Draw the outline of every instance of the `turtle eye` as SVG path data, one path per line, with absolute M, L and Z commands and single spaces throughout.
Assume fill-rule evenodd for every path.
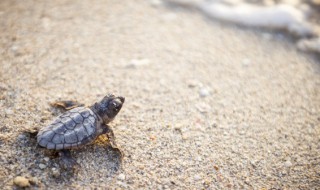
M 118 112 L 119 108 L 119 106 L 115 104 L 113 110 L 114 112 Z

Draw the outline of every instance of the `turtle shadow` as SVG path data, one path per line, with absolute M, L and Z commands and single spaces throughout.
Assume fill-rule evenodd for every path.
M 75 150 L 74 152 L 76 156 L 77 162 L 85 169 L 80 172 L 86 173 L 90 173 L 90 171 L 98 174 L 98 173 L 102 174 L 107 177 L 111 177 L 115 175 L 121 168 L 122 158 L 122 153 L 117 150 L 116 150 L 110 146 L 102 146 L 97 144 L 87 145 L 84 149 Z

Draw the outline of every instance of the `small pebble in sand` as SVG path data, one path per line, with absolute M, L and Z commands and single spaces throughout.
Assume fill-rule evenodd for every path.
M 45 169 L 47 166 L 44 164 L 40 163 L 39 166 L 40 169 Z
M 21 141 L 25 140 L 27 138 L 25 134 L 21 134 L 19 135 L 18 136 L 18 140 Z
M 40 183 L 39 179 L 35 177 L 31 177 L 29 180 L 30 184 L 35 185 L 41 184 Z
M 150 60 L 148 59 L 132 59 L 128 65 L 127 64 L 127 68 L 136 68 L 142 66 L 148 65 L 150 64 Z
M 50 159 L 49 157 L 44 157 L 44 159 L 47 163 Z
M 210 90 L 207 88 L 201 88 L 199 91 L 200 98 L 201 97 L 206 97 L 210 95 Z
M 195 181 L 197 181 L 201 179 L 201 176 L 199 175 L 195 175 L 194 178 Z
M 156 136 L 154 135 L 150 135 L 149 139 L 150 137 L 150 140 L 155 141 L 156 140 Z
M 29 187 L 30 185 L 29 180 L 26 178 L 21 176 L 17 176 L 14 180 L 14 182 L 13 180 L 14 184 L 20 187 Z
M 118 179 L 121 180 L 125 180 L 126 176 L 123 174 L 119 174 Z
M 243 59 L 242 62 L 243 65 L 246 66 L 250 65 L 251 61 L 252 60 L 245 58 L 247 59 Z
M 198 82 L 195 80 L 189 80 L 187 83 L 189 88 L 193 88 L 197 86 L 198 86 Z
M 59 169 L 55 168 L 50 169 L 52 170 L 52 175 L 57 178 L 58 177 L 60 176 L 60 172 Z
M 293 165 L 290 160 L 288 160 L 283 164 L 287 167 L 291 167 Z

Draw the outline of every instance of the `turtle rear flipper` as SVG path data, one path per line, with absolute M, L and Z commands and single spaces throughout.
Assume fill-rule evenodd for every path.
M 69 169 L 73 170 L 79 167 L 79 165 L 74 158 L 72 158 L 70 150 L 62 150 L 59 152 L 60 158 L 60 167 L 66 170 L 71 170 Z
M 63 109 L 64 111 L 74 109 L 72 108 L 81 107 L 85 105 L 76 101 L 70 100 L 60 100 L 58 101 L 57 101 L 50 103 L 51 106 L 57 108 Z

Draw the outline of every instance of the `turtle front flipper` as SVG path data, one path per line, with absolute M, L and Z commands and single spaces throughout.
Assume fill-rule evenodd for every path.
M 61 168 L 66 169 L 64 170 L 68 170 L 72 169 L 73 170 L 80 166 L 79 165 L 74 158 L 72 158 L 70 150 L 62 150 L 59 152 L 60 158 L 60 164 Z
M 118 148 L 115 142 L 115 137 L 113 131 L 110 127 L 111 126 L 105 125 L 102 126 L 103 130 L 102 134 L 106 134 L 111 148 L 116 151 L 120 153 L 120 155 L 121 159 L 122 159 L 124 155 L 122 151 Z

